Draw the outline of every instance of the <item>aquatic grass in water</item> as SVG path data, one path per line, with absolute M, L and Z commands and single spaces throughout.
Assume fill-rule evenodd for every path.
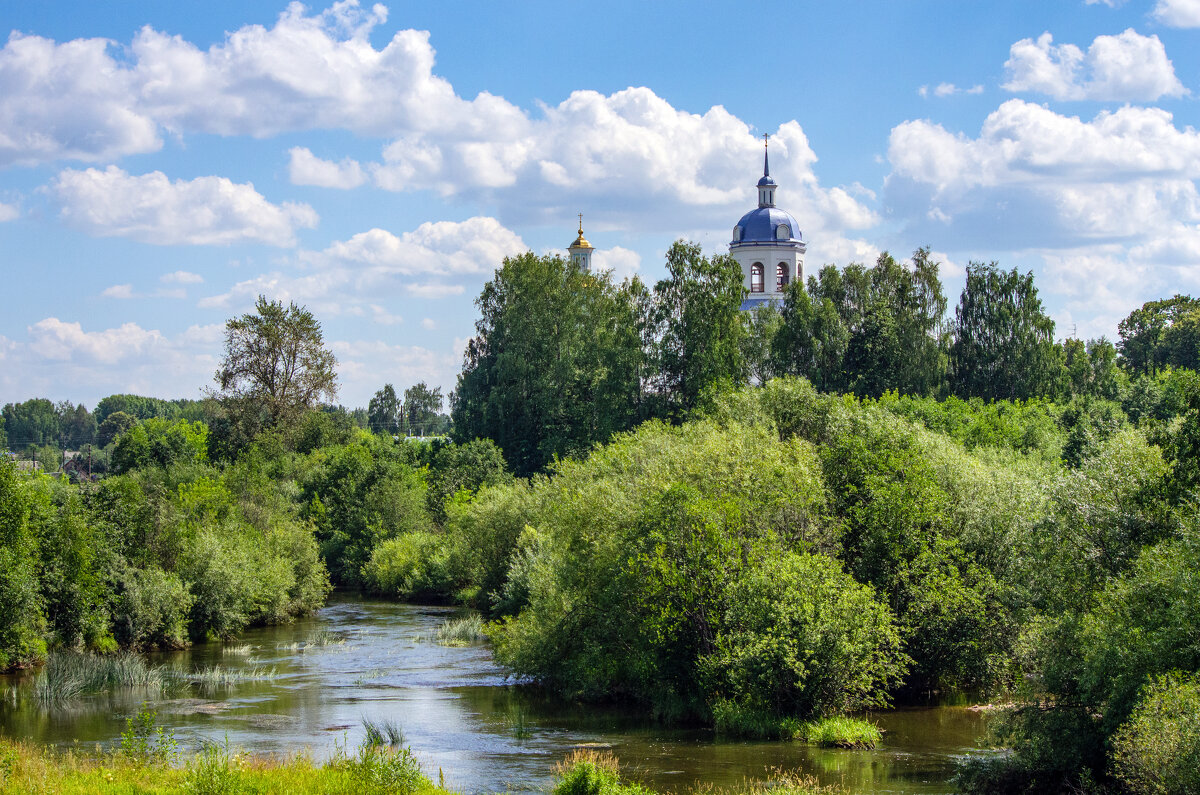
M 396 723 L 390 720 L 375 721 L 363 717 L 362 722 L 366 732 L 365 743 L 371 746 L 386 746 L 394 748 L 404 745 L 404 734 L 402 728 Z
M 874 724 L 861 719 L 846 717 L 834 717 L 798 724 L 788 721 L 783 728 L 786 735 L 826 748 L 874 749 L 882 739 L 882 731 Z
M 139 687 L 155 691 L 162 691 L 165 680 L 162 667 L 148 665 L 139 655 L 128 653 L 106 656 L 68 652 L 52 654 L 39 676 L 34 687 L 34 696 L 43 703 L 59 702 L 110 689 Z
M 486 640 L 486 636 L 483 630 L 483 618 L 478 614 L 472 614 L 458 618 L 447 620 L 439 626 L 434 635 L 434 639 L 439 645 L 454 646 L 466 646 Z
M 237 670 L 225 668 L 218 665 L 208 667 L 183 675 L 184 679 L 190 684 L 197 686 L 202 693 L 209 693 L 248 681 L 265 681 L 274 679 L 276 675 L 276 669 L 272 668 L 268 669 L 257 667 L 245 670 Z
M 329 630 L 318 630 L 308 635 L 303 641 L 286 644 L 281 647 L 286 650 L 303 652 L 312 649 L 345 644 L 347 640 L 345 636 Z
M 222 648 L 222 655 L 245 656 L 249 656 L 252 652 L 254 647 L 250 644 L 235 645 L 227 645 Z

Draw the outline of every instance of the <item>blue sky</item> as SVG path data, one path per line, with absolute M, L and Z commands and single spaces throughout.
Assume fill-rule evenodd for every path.
M 1061 336 L 1114 336 L 1119 319 L 1145 300 L 1200 290 L 1200 122 L 1200 0 L 1016 0 L 1001 3 L 919 0 L 838 3 L 516 2 L 287 4 L 279 2 L 45 2 L 0 6 L 0 130 L 0 403 L 41 396 L 87 403 L 114 392 L 195 398 L 217 368 L 224 319 L 249 310 L 258 294 L 305 304 L 317 315 L 340 362 L 341 403 L 361 406 L 387 381 L 402 389 L 421 379 L 451 389 L 475 318 L 474 297 L 504 255 L 560 250 L 572 240 L 578 211 L 602 268 L 659 279 L 664 249 L 681 236 L 723 252 L 736 219 L 754 204 L 763 132 L 770 133 L 779 205 L 796 215 L 808 244 L 807 269 L 933 248 L 953 305 L 968 261 L 989 261 L 1032 270 Z

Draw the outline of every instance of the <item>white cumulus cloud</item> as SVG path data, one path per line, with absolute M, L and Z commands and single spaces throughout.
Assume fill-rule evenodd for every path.
M 0 203 L 0 223 L 14 220 L 20 216 L 20 210 L 16 205 Z
M 158 245 L 209 245 L 253 241 L 284 247 L 295 244 L 294 232 L 298 228 L 312 228 L 318 223 L 317 213 L 308 205 L 285 202 L 279 205 L 270 203 L 249 184 L 237 184 L 226 178 L 213 176 L 171 182 L 165 174 L 157 171 L 138 176 L 129 174 L 114 165 L 105 169 L 63 170 L 50 186 L 60 206 L 62 218 L 70 224 L 94 236 L 118 236 Z
M 1166 25 L 1179 28 L 1187 28 L 1200 27 L 1200 0 L 1158 0 L 1152 14 L 1154 18 Z
M 1050 32 L 1043 33 L 1037 40 L 1023 39 L 1013 44 L 1005 67 L 1008 79 L 1002 86 L 1008 91 L 1044 93 L 1060 100 L 1153 101 L 1164 96 L 1178 97 L 1188 93 L 1177 77 L 1161 41 L 1156 35 L 1142 36 L 1131 28 L 1120 34 L 1098 36 L 1085 53 L 1075 44 L 1054 45 Z
M 114 44 L 104 39 L 80 39 L 60 44 L 38 36 L 26 36 L 13 32 L 0 52 L 0 165 L 28 164 L 66 158 L 90 161 L 107 160 L 130 154 L 155 151 L 162 146 L 157 123 L 138 107 L 138 80 L 130 69 L 119 64 L 109 51 Z
M 476 134 L 522 128 L 528 121 L 523 110 L 484 91 L 471 101 L 457 96 L 449 82 L 433 73 L 434 55 L 427 31 L 399 30 L 382 49 L 375 49 L 368 37 L 388 16 L 382 4 L 363 10 L 355 0 L 342 0 L 321 13 L 310 14 L 300 2 L 291 2 L 272 27 L 248 24 L 228 34 L 223 41 L 204 50 L 178 36 L 144 26 L 127 45 L 99 38 L 62 42 L 14 33 L 0 52 L 0 165 L 37 163 L 59 159 L 106 160 L 161 148 L 161 131 L 264 137 L 295 130 L 340 129 L 388 137 L 411 132 L 439 134 L 455 130 Z
M 929 121 L 909 121 L 893 128 L 888 147 L 892 171 L 887 179 L 886 200 L 890 216 L 904 223 L 906 236 L 957 252 L 1016 253 L 1040 262 L 1039 285 L 1063 297 L 1061 322 L 1078 323 L 1082 335 L 1109 333 L 1134 304 L 1179 290 L 1181 284 L 1200 283 L 1200 206 L 1200 131 L 1177 127 L 1171 114 L 1161 109 L 1126 107 L 1084 120 L 1016 99 L 1005 102 L 986 119 L 977 137 L 955 133 Z
M 316 157 L 310 150 L 304 147 L 294 147 L 289 152 L 289 179 L 294 184 L 340 189 L 349 189 L 361 186 L 366 182 L 367 177 L 359 162 L 346 157 L 341 162 L 333 162 Z
M 178 270 L 161 276 L 160 281 L 164 283 L 185 284 L 197 284 L 205 282 L 203 278 L 200 274 L 181 270 Z
M 378 278 L 393 275 L 425 274 L 452 277 L 465 274 L 486 274 L 495 269 L 505 257 L 529 250 L 519 236 L 490 217 L 474 217 L 461 222 L 444 221 L 423 223 L 416 229 L 398 236 L 386 230 L 376 228 L 353 236 L 349 240 L 335 242 L 321 253 L 307 252 L 302 256 L 311 263 L 354 265 L 356 270 L 369 278 Z
M 354 235 L 348 240 L 335 242 L 322 251 L 300 251 L 297 256 L 300 272 L 278 270 L 243 280 L 225 292 L 203 298 L 198 304 L 205 308 L 224 308 L 251 303 L 258 294 L 266 295 L 276 300 L 295 301 L 327 315 L 372 313 L 378 319 L 381 297 L 407 295 L 423 298 L 437 298 L 464 294 L 468 282 L 473 288 L 506 258 L 529 250 L 520 237 L 491 217 L 473 217 L 461 222 L 429 222 L 400 235 L 378 228 Z

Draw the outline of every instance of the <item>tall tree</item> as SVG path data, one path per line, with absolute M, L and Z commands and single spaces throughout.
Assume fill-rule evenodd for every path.
M 87 444 L 91 444 L 95 439 L 97 427 L 94 417 L 83 404 L 75 405 L 68 401 L 63 401 L 55 406 L 59 417 L 61 446 L 65 449 L 76 450 Z
M 403 412 L 409 432 L 419 436 L 428 435 L 436 430 L 444 401 L 440 387 L 431 388 L 423 381 L 405 390 Z
M 324 399 L 331 401 L 336 397 L 336 358 L 324 345 L 320 324 L 308 310 L 293 303 L 286 306 L 259 296 L 254 312 L 227 321 L 225 335 L 225 355 L 215 378 L 220 387 L 218 397 L 235 415 L 245 410 L 265 412 L 268 425 L 287 424 L 308 409 L 314 408 Z
M 1118 328 L 1119 339 L 1117 346 L 1122 362 L 1132 373 L 1153 374 L 1166 365 L 1185 366 L 1173 363 L 1171 354 L 1173 346 L 1164 344 L 1164 339 L 1176 322 L 1200 308 L 1200 300 L 1184 295 L 1177 294 L 1170 298 L 1148 302 L 1121 321 Z
M 764 383 L 777 375 L 776 359 L 773 354 L 773 343 L 782 325 L 782 318 L 779 305 L 773 300 L 758 306 L 744 314 L 746 325 L 746 332 L 742 340 L 742 355 L 752 381 L 758 384 Z
M 5 405 L 2 412 L 9 445 L 15 450 L 22 450 L 32 445 L 40 446 L 57 443 L 61 435 L 61 421 L 53 403 L 49 399 L 35 398 L 19 403 L 10 403 Z
M 745 295 L 741 267 L 728 255 L 703 256 L 700 244 L 679 240 L 667 252 L 667 278 L 659 281 L 654 287 L 658 376 L 657 387 L 669 416 L 679 419 L 695 405 L 704 391 L 723 382 L 739 385 L 746 381 L 747 375 L 741 340 L 745 333 L 740 307 Z
M 845 388 L 845 371 L 843 366 L 849 334 L 836 306 L 828 295 L 830 291 L 821 289 L 817 277 L 810 277 L 808 291 L 798 280 L 787 286 L 781 314 L 781 325 L 773 341 L 773 357 L 777 373 L 804 376 L 822 391 L 838 391 Z M 828 266 L 820 273 L 820 279 L 827 282 L 840 282 L 840 275 L 835 267 Z
M 809 280 L 807 296 L 798 284 L 788 292 L 783 310 L 783 332 L 776 340 L 776 356 L 786 372 L 807 377 L 821 389 L 876 396 L 893 389 L 909 394 L 929 395 L 940 391 L 944 378 L 948 340 L 943 328 L 946 303 L 938 274 L 939 264 L 931 258 L 927 247 L 914 252 L 910 268 L 902 265 L 884 251 L 871 269 L 854 262 L 841 271 L 827 265 Z
M 476 300 L 481 314 L 451 401 L 455 439 L 464 442 L 477 438 L 493 438 L 516 473 L 524 476 L 541 469 L 556 456 L 577 454 L 636 422 L 641 405 L 639 389 L 642 369 L 639 310 L 644 307 L 644 289 L 635 281 L 617 287 L 607 274 L 587 273 L 561 258 L 528 254 L 506 259 Z
M 988 264 L 974 263 L 968 264 L 966 281 L 956 312 L 953 343 L 950 354 L 951 388 L 957 396 L 993 399 L 1025 399 L 1053 394 L 1061 366 L 1053 344 L 1054 323 L 1043 311 L 1031 273 L 1019 274 L 1016 269 L 1004 271 L 995 262 Z
M 372 432 L 381 434 L 394 435 L 401 432 L 403 419 L 403 407 L 392 384 L 387 383 L 370 400 L 367 412 L 367 426 Z

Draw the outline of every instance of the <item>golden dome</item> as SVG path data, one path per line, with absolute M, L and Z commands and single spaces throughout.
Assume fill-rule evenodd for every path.
M 584 238 L 582 228 L 582 214 L 579 215 L 580 219 L 578 232 L 578 236 L 569 248 L 572 249 L 589 249 L 594 247 Z

